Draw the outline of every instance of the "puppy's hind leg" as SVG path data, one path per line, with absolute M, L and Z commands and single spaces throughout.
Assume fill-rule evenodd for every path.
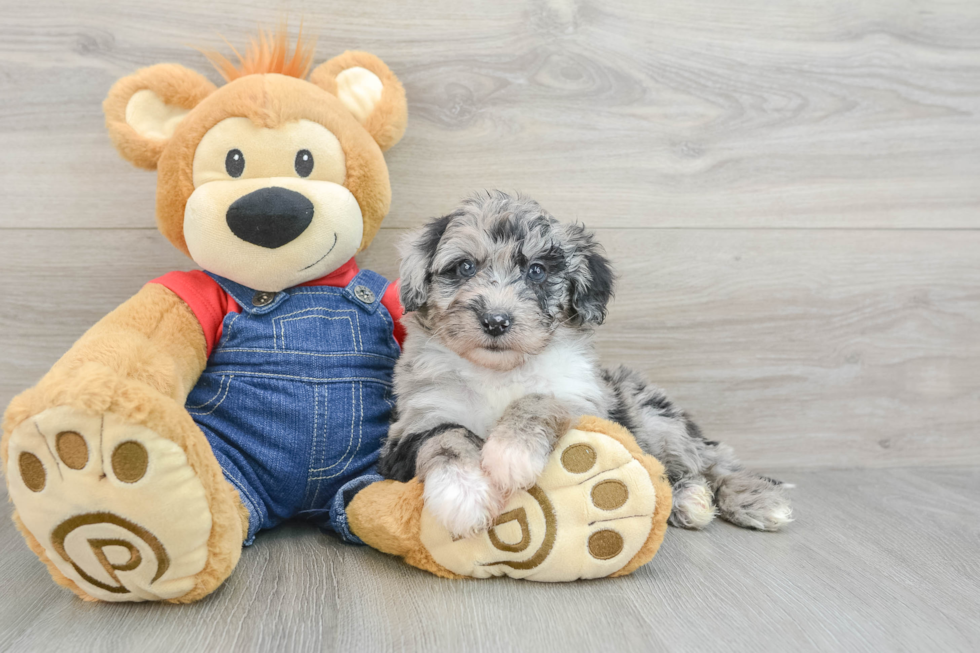
M 610 392 L 609 417 L 631 431 L 642 449 L 659 460 L 664 465 L 672 487 L 673 501 L 669 524 L 676 527 L 697 530 L 704 529 L 716 516 L 712 486 L 704 476 L 705 462 L 703 455 L 705 442 L 698 428 L 683 411 L 673 404 L 663 391 L 650 383 L 640 374 L 626 367 L 620 367 L 613 370 L 604 371 L 603 377 Z
M 672 484 L 672 494 L 673 498 L 672 509 L 668 522 L 671 526 L 694 530 L 700 530 L 707 526 L 714 518 L 716 514 L 713 498 L 713 493 L 706 479 L 700 476 L 683 478 Z
M 775 531 L 793 520 L 790 503 L 784 491 L 787 486 L 779 481 L 747 472 L 736 459 L 730 447 L 719 443 L 709 442 L 704 454 L 708 467 L 705 472 L 714 493 L 720 516 L 727 521 L 741 527 L 765 531 Z

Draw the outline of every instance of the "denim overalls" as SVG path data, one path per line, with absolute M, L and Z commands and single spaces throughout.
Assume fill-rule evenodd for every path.
M 222 469 L 249 511 L 249 527 L 245 544 L 251 544 L 258 530 L 273 527 L 289 517 L 302 517 L 337 533 L 348 542 L 361 542 L 348 529 L 345 506 L 361 488 L 381 478 L 375 471 L 382 440 L 386 436 L 393 403 L 391 391 L 393 368 L 400 351 L 393 337 L 393 320 L 380 301 L 389 282 L 376 273 L 362 269 L 346 287 L 297 286 L 278 293 L 257 292 L 224 278 L 209 274 L 242 308 L 242 312 L 225 315 L 221 336 L 200 379 L 187 398 L 186 408 L 205 434 Z

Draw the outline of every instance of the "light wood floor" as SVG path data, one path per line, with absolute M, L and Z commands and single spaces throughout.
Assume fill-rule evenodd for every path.
M 978 569 L 980 490 L 980 3 L 974 1 L 550 0 L 266 1 L 0 0 L 0 405 L 37 380 L 85 329 L 157 274 L 193 266 L 153 230 L 155 175 L 128 167 L 108 144 L 100 104 L 112 82 L 139 67 L 170 60 L 207 72 L 205 59 L 188 45 L 226 49 L 217 34 L 243 45 L 258 23 L 275 24 L 285 13 L 318 35 L 320 59 L 354 48 L 380 55 L 406 84 L 411 115 L 406 138 L 388 154 L 394 197 L 391 215 L 361 263 L 393 277 L 397 269 L 396 242 L 408 229 L 445 212 L 466 193 L 488 187 L 524 191 L 558 216 L 597 228 L 621 275 L 620 290 L 598 338 L 604 361 L 634 365 L 665 387 L 715 438 L 731 443 L 751 466 L 795 480 L 798 521 L 781 535 L 749 534 L 719 523 L 700 535 L 672 530 L 655 562 L 630 579 L 552 587 L 508 582 L 451 583 L 426 577 L 369 550 L 345 547 L 300 525 L 262 536 L 222 591 L 191 607 L 87 605 L 53 586 L 5 517 L 0 520 L 0 650 L 530 650 L 980 650 Z
M 0 574 L 4 589 L 0 607 L 0 650 L 11 651 L 482 651 L 551 651 L 562 653 L 609 651 L 975 651 L 980 640 L 977 539 L 980 534 L 980 471 L 934 468 L 917 470 L 791 472 L 783 476 L 798 485 L 796 496 L 801 518 L 784 533 L 763 535 L 716 522 L 701 534 L 672 529 L 655 561 L 626 578 L 553 585 L 499 579 L 483 581 L 445 581 L 404 565 L 384 554 L 343 544 L 302 524 L 261 534 L 244 554 L 233 576 L 209 599 L 189 606 L 85 604 L 54 585 L 8 521 L 0 525 Z

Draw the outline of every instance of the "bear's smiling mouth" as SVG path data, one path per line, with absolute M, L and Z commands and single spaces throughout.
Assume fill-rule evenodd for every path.
M 335 247 L 337 243 L 338 239 L 337 233 L 335 231 L 334 236 L 334 240 L 332 245 L 330 249 L 322 256 L 318 260 L 311 264 L 301 269 L 300 271 L 304 271 L 316 265 L 329 255 Z

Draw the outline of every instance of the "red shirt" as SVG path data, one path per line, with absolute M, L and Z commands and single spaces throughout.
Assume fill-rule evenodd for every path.
M 207 344 L 207 355 L 210 356 L 214 346 L 220 339 L 225 316 L 230 313 L 241 313 L 241 306 L 210 277 L 202 271 L 173 271 L 151 281 L 164 286 L 176 294 L 189 306 L 201 325 Z M 404 342 L 405 330 L 400 321 L 404 312 L 399 299 L 398 281 L 388 286 L 380 302 L 387 309 L 393 320 L 393 335 L 400 346 Z M 325 276 L 299 285 L 303 286 L 319 286 L 346 287 L 359 271 L 356 261 L 353 257 L 346 264 Z

